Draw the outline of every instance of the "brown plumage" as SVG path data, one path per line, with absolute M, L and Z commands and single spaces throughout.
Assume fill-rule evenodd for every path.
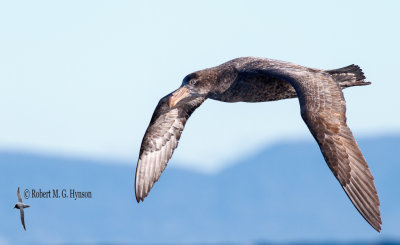
M 153 185 L 159 178 L 178 143 L 186 122 L 194 110 L 202 104 L 208 98 L 225 102 L 256 102 L 271 101 L 297 97 L 300 103 L 301 115 L 318 144 L 327 164 L 356 208 L 369 224 L 377 231 L 381 230 L 381 221 L 379 207 L 380 203 L 374 183 L 374 179 L 364 158 L 346 122 L 346 103 L 342 92 L 342 88 L 371 84 L 364 81 L 365 77 L 359 66 L 353 65 L 333 70 L 322 70 L 309 68 L 286 62 L 263 58 L 249 57 L 242 57 L 227 62 L 218 66 L 194 72 L 185 77 L 179 89 L 161 99 L 156 108 L 142 142 L 136 171 L 135 188 L 136 198 L 138 202 L 146 197 Z

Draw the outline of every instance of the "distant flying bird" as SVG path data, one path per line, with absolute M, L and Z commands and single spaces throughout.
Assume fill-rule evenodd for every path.
M 298 97 L 300 103 L 301 115 L 318 144 L 327 164 L 356 208 L 369 224 L 379 232 L 382 224 L 379 207 L 380 203 L 374 183 L 374 179 L 364 158 L 346 122 L 346 105 L 342 89 L 353 86 L 359 86 L 371 84 L 364 81 L 365 77 L 362 71 L 358 66 L 354 65 L 332 70 L 325 70 L 309 68 L 286 62 L 264 58 L 250 57 L 242 57 L 227 62 L 218 66 L 198 71 L 190 74 L 185 77 L 180 88 L 162 98 L 157 105 L 142 141 L 136 170 L 135 187 L 136 198 L 138 202 L 143 201 L 148 194 L 153 185 L 159 178 L 178 143 L 185 124 L 192 113 L 208 98 L 224 102 L 265 102 Z
M 24 218 L 24 208 L 29 208 L 30 206 L 23 203 L 22 204 L 22 199 L 20 194 L 20 190 L 18 186 L 17 192 L 18 202 L 19 203 L 15 204 L 14 208 L 19 209 L 20 211 L 20 216 L 21 220 L 24 230 L 26 230 Z

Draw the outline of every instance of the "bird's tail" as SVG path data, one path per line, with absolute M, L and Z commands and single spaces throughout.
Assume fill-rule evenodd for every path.
M 366 78 L 362 70 L 359 66 L 353 64 L 351 65 L 337 69 L 329 70 L 325 71 L 327 72 L 339 83 L 342 89 L 345 88 L 353 86 L 362 86 L 371 84 L 371 82 L 366 82 L 365 79 Z

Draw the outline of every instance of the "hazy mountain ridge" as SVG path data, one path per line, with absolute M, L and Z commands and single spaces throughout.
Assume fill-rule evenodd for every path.
M 144 203 L 137 204 L 134 197 L 134 181 L 135 165 L 101 164 L 97 161 L 10 152 L 0 152 L 2 198 L 0 204 L 0 238 L 6 241 L 29 242 L 161 242 L 242 242 L 275 241 L 285 242 L 298 240 L 313 241 L 348 241 L 391 238 L 400 239 L 400 195 L 398 179 L 400 168 L 397 152 L 400 148 L 400 136 L 360 139 L 359 143 L 375 177 L 382 207 L 383 229 L 381 235 L 373 231 L 356 211 L 327 167 L 315 142 L 298 142 L 277 144 L 250 156 L 243 157 L 229 167 L 212 176 L 173 167 L 173 160 Z M 24 201 L 32 206 L 26 212 L 27 232 L 23 231 L 17 210 L 11 209 L 16 201 L 16 186 L 26 189 L 72 189 L 92 192 L 92 199 L 29 199 Z

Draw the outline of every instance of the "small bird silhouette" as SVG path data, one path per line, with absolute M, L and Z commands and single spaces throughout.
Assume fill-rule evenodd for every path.
M 22 204 L 22 199 L 20 194 L 20 190 L 18 186 L 17 192 L 18 202 L 19 203 L 15 204 L 14 208 L 19 209 L 20 211 L 20 216 L 22 224 L 24 229 L 26 230 L 24 218 L 24 208 L 29 208 L 30 206 L 23 203 Z

